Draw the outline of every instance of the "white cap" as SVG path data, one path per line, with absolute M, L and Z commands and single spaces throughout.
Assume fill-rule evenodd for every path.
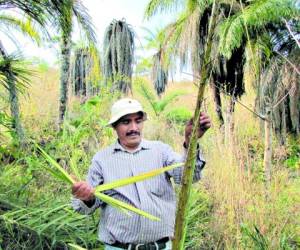
M 111 112 L 111 118 L 109 122 L 108 121 L 108 125 L 111 125 L 117 121 L 122 117 L 126 115 L 135 113 L 139 112 L 143 112 L 145 119 L 147 116 L 147 115 L 143 110 L 142 105 L 136 100 L 128 98 L 124 98 L 119 100 L 112 105 Z

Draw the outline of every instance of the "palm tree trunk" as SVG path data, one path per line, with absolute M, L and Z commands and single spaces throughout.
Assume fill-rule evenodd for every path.
M 193 123 L 194 125 L 189 145 L 187 154 L 187 158 L 182 179 L 182 186 L 179 197 L 179 201 L 177 210 L 175 228 L 175 237 L 172 248 L 174 250 L 180 250 L 184 249 L 184 245 L 187 222 L 186 217 L 187 219 L 188 206 L 190 195 L 191 188 L 195 166 L 196 159 L 197 143 L 197 132 L 199 128 L 200 112 L 201 107 L 203 99 L 204 92 L 210 76 L 211 68 L 211 51 L 213 40 L 213 36 L 216 25 L 216 22 L 218 10 L 218 4 L 214 1 L 211 15 L 209 31 L 204 54 L 204 58 L 203 63 L 201 67 L 201 75 L 196 107 L 194 115 L 194 119 Z
M 70 62 L 71 42 L 71 29 L 67 30 L 69 31 L 64 31 L 62 36 L 61 53 L 61 59 L 62 61 L 60 77 L 60 93 L 59 114 L 59 126 L 61 127 L 62 123 L 63 123 L 66 110 L 67 106 L 68 94 L 68 86 L 70 67 Z
M 18 140 L 21 145 L 24 145 L 25 139 L 24 131 L 21 122 L 20 118 L 19 103 L 16 86 L 14 76 L 10 73 L 12 72 L 7 72 L 6 77 L 9 90 L 9 98 L 11 114 L 13 127 L 15 130 Z M 1 56 L 5 59 L 7 58 L 7 54 L 0 40 L 0 52 Z
M 19 103 L 15 81 L 11 74 L 10 73 L 7 77 L 8 81 L 9 91 L 9 97 L 11 114 L 13 121 L 13 128 L 14 128 L 17 135 L 19 141 L 22 146 L 24 143 L 25 137 L 23 128 L 21 124 L 19 107 Z

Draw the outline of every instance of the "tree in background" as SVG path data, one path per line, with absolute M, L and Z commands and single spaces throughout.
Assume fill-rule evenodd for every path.
M 165 29 L 165 34 L 164 46 L 167 54 L 171 54 L 180 59 L 181 69 L 187 65 L 191 65 L 195 82 L 199 80 L 204 53 L 204 49 L 208 35 L 208 29 L 211 16 L 213 1 L 202 1 L 186 0 L 176 5 L 177 1 L 153 1 L 149 2 L 146 11 L 146 17 L 150 17 L 159 11 L 164 12 L 176 9 L 183 9 L 178 15 L 177 20 L 173 23 L 169 24 Z M 233 52 L 232 57 L 227 59 L 222 55 L 218 53 L 218 36 L 214 36 L 212 48 L 212 53 L 213 57 L 210 63 L 212 64 L 212 76 L 210 84 L 214 98 L 217 114 L 221 125 L 225 124 L 222 112 L 221 93 L 232 96 L 230 104 L 228 109 L 231 114 L 234 110 L 235 98 L 240 97 L 244 92 L 243 76 L 244 50 L 240 49 Z M 240 9 L 237 1 L 219 1 L 220 14 L 218 16 L 218 24 Z
M 20 117 L 19 102 L 18 92 L 23 92 L 28 84 L 30 83 L 29 79 L 30 71 L 26 69 L 25 64 L 20 54 L 8 54 L 1 40 L 0 41 L 0 84 L 8 91 L 10 107 L 10 110 L 12 121 L 11 127 L 14 131 L 17 137 L 17 141 L 22 145 L 25 143 L 25 136 Z M 34 23 L 40 27 L 44 24 L 43 11 L 40 5 L 35 1 L 29 1 L 25 6 L 23 1 L 10 1 L 4 0 L 0 2 L 0 10 L 2 10 L 2 14 L 0 16 L 0 29 L 4 35 L 16 42 L 13 37 L 13 31 L 19 32 L 38 43 L 40 42 L 40 37 L 39 33 L 35 27 Z M 16 10 L 18 14 L 23 15 L 23 19 L 13 16 L 11 12 L 8 11 L 12 9 Z
M 154 50 L 155 52 L 151 59 L 151 79 L 153 83 L 155 89 L 158 96 L 165 92 L 166 86 L 168 82 L 168 69 L 166 68 L 170 67 L 170 58 L 164 52 L 163 45 L 164 37 L 165 35 L 164 30 L 157 30 L 155 34 L 150 30 L 145 28 L 144 30 L 147 31 L 147 36 L 144 37 L 147 43 L 145 46 L 145 49 L 150 50 Z
M 54 0 L 49 0 L 53 9 L 53 13 L 55 18 L 51 20 L 57 29 L 58 28 L 61 34 L 61 56 L 60 89 L 59 112 L 59 125 L 61 126 L 63 122 L 67 106 L 68 90 L 68 84 L 70 73 L 70 61 L 71 47 L 73 24 L 73 19 L 76 18 L 77 22 L 82 30 L 84 31 L 85 36 L 91 44 L 95 44 L 96 38 L 91 20 L 87 10 L 79 0 L 66 0 L 62 1 Z
M 84 47 L 80 47 L 75 49 L 74 54 L 74 58 L 72 64 L 72 70 L 71 79 L 73 94 L 77 96 L 92 96 L 98 93 L 99 91 L 100 64 L 99 55 L 98 57 L 97 51 L 93 48 Z
M 113 20 L 107 28 L 105 34 L 103 45 L 103 50 L 104 56 L 103 60 L 104 74 L 107 83 L 110 82 L 112 83 L 112 89 L 121 91 L 125 95 L 129 93 L 132 89 L 131 84 L 132 71 L 134 56 L 134 33 L 130 26 L 123 20 Z

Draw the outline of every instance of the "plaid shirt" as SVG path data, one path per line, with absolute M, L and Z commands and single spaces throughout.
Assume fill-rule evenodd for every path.
M 102 210 L 99 228 L 99 237 L 101 241 L 108 244 L 112 244 L 116 241 L 124 243 L 145 243 L 152 242 L 164 237 L 172 237 L 174 233 L 174 228 L 176 204 L 176 195 L 170 179 L 172 176 L 176 184 L 180 184 L 183 168 L 179 167 L 153 178 L 133 184 L 106 191 L 105 193 L 117 199 L 130 204 L 155 216 L 160 218 L 162 221 L 153 221 L 133 213 L 129 216 L 115 208 L 108 205 L 97 199 L 92 207 L 88 207 L 81 200 L 73 198 L 72 203 L 73 208 L 77 211 L 84 214 L 89 214 L 95 211 L 100 206 Z M 185 155 L 182 156 L 173 151 L 170 146 L 159 141 L 154 141 L 142 140 L 138 148 L 135 152 L 127 152 L 118 142 L 98 152 L 93 158 L 87 177 L 87 182 L 93 187 L 120 179 L 126 178 L 141 174 L 149 171 L 176 163 L 185 161 Z M 196 166 L 194 174 L 194 181 L 200 180 L 201 175 L 201 171 L 206 164 L 199 150 L 197 157 Z

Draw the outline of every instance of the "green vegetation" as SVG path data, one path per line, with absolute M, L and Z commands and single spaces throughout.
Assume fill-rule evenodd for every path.
M 150 30 L 145 49 L 156 49 L 154 58 L 142 58 L 142 74 L 133 74 L 134 52 L 134 31 L 124 20 L 112 22 L 108 27 L 103 45 L 105 50 L 100 54 L 90 18 L 81 1 L 39 1 L 5 0 L 0 2 L 0 28 L 8 27 L 32 38 L 38 44 L 55 40 L 51 30 L 58 31 L 61 44 L 61 70 L 53 69 L 46 63 L 36 58 L 32 64 L 18 53 L 6 54 L 6 44 L 0 43 L 0 249 L 103 249 L 97 238 L 98 212 L 92 216 L 86 216 L 75 213 L 70 207 L 71 187 L 74 178 L 83 179 L 86 174 L 93 155 L 101 148 L 108 146 L 116 139 L 113 129 L 107 126 L 112 103 L 121 96 L 129 95 L 140 100 L 150 118 L 145 122 L 144 135 L 147 139 L 161 140 L 169 144 L 177 151 L 182 151 L 184 125 L 191 118 L 198 119 L 200 111 L 205 111 L 212 117 L 213 126 L 201 140 L 200 144 L 207 162 L 200 182 L 190 186 L 185 178 L 186 191 L 176 187 L 181 200 L 180 207 L 183 217 L 178 217 L 174 250 L 185 249 L 300 249 L 300 243 L 300 176 L 300 134 L 299 43 L 299 7 L 291 0 L 217 1 L 193 1 L 150 0 L 146 10 L 146 17 L 178 10 L 175 22 L 168 25 L 154 35 Z M 191 64 L 195 82 L 167 83 L 167 72 L 174 71 L 179 60 L 182 66 Z M 104 190 L 135 181 L 140 177 L 136 177 L 127 182 L 123 180 L 96 188 L 95 193 L 101 199 L 127 212 L 131 207 L 103 194 Z M 71 46 L 74 18 L 79 23 L 87 41 L 76 47 Z M 197 142 L 195 135 L 188 150 L 187 170 L 192 171 Z M 24 18 L 20 19 L 11 16 L 6 8 L 12 8 Z M 75 94 L 67 93 L 68 81 L 74 86 Z M 155 219 L 148 214 L 133 208 L 136 212 Z M 74 64 L 69 60 L 74 53 Z M 210 86 L 211 92 L 205 90 L 206 86 Z M 151 78 L 150 66 L 154 66 Z M 140 180 L 150 176 L 146 174 Z M 70 65 L 75 66 L 71 72 Z

